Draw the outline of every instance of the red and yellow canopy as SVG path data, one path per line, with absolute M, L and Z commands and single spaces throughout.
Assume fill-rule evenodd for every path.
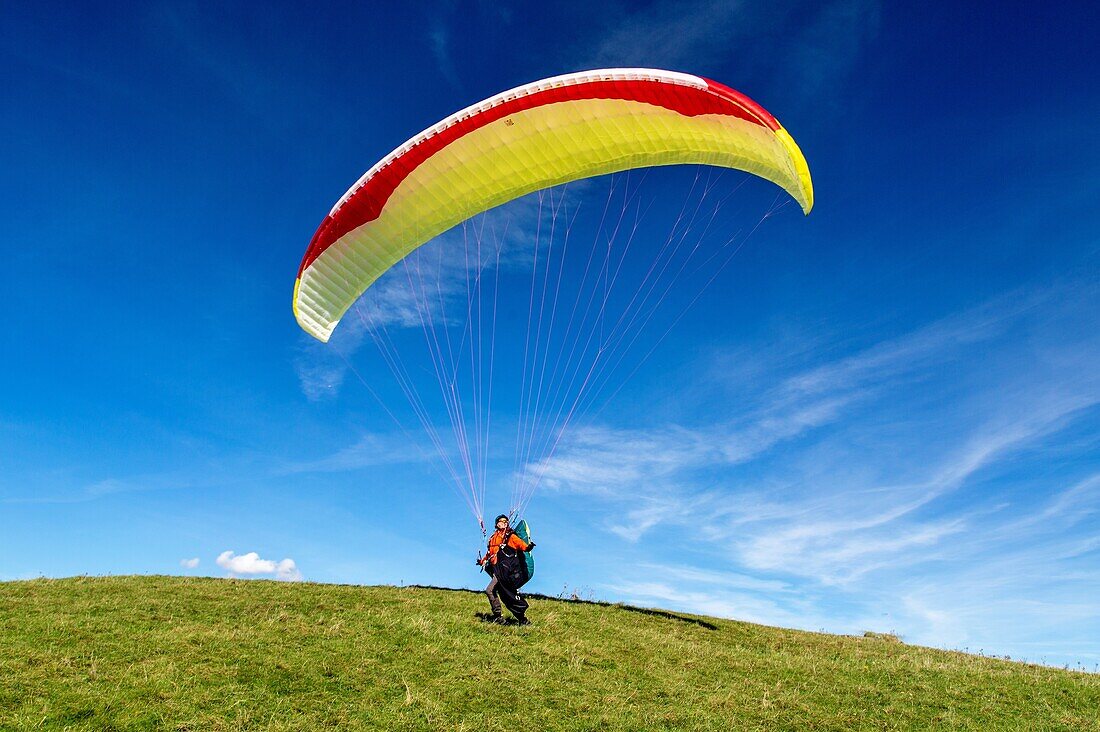
M 292 305 L 299 324 L 314 337 L 326 342 L 344 313 L 375 280 L 414 249 L 467 218 L 528 193 L 573 180 L 641 167 L 681 164 L 701 164 L 740 169 L 778 184 L 808 213 L 814 202 L 808 165 L 794 141 L 773 116 L 752 100 L 722 84 L 688 74 L 648 69 L 607 69 L 558 76 L 512 89 L 460 111 L 410 139 L 372 167 L 335 205 L 316 231 L 299 268 Z

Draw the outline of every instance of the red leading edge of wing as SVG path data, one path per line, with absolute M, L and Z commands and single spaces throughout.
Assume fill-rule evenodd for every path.
M 707 89 L 655 79 L 645 80 L 598 80 L 546 89 L 515 98 L 460 120 L 431 137 L 426 138 L 379 170 L 333 213 L 324 219 L 311 240 L 298 272 L 298 276 L 330 246 L 347 233 L 378 217 L 392 193 L 413 170 L 451 143 L 472 131 L 515 113 L 553 103 L 589 99 L 616 99 L 640 102 L 662 107 L 686 116 L 717 114 L 737 117 L 776 131 L 780 127 L 776 119 L 751 99 L 722 84 L 706 79 Z

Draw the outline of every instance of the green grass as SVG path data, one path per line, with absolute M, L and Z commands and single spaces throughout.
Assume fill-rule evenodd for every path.
M 848 637 L 778 629 L 730 621 L 579 602 L 533 599 L 531 627 L 493 626 L 477 618 L 488 607 L 482 594 L 418 588 L 365 587 L 168 577 L 116 577 L 0 582 L 0 729 L 146 730 L 319 729 L 412 730 L 597 730 L 1100 729 L 1100 676 L 911 646 L 886 636 Z

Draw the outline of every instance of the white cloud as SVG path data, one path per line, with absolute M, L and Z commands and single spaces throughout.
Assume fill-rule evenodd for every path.
M 198 567 L 200 563 L 200 559 L 197 557 L 193 558 L 185 559 L 180 560 L 180 564 L 183 568 L 188 569 L 193 569 Z
M 276 474 L 321 473 L 354 471 L 381 465 L 415 462 L 425 460 L 428 454 L 412 442 L 408 436 L 397 434 L 364 434 L 354 443 L 337 449 L 330 454 L 316 459 L 290 463 L 277 470 Z
M 267 574 L 274 575 L 275 579 L 287 581 L 299 581 L 303 578 L 293 559 L 287 558 L 277 561 L 260 558 L 257 552 L 251 552 L 241 555 L 237 555 L 232 551 L 228 550 L 221 553 L 216 560 L 217 565 L 230 572 L 230 576 L 253 575 L 262 575 Z
M 654 66 L 678 68 L 689 62 L 709 62 L 731 53 L 731 44 L 745 40 L 749 27 L 743 20 L 744 3 L 732 4 L 725 0 L 703 0 L 677 4 L 655 3 L 644 9 L 615 15 L 617 21 L 612 29 L 598 44 L 594 53 L 594 64 L 617 66 Z
M 863 48 L 877 34 L 880 14 L 879 0 L 830 0 L 823 2 L 782 3 L 718 0 L 692 0 L 676 3 L 653 3 L 641 8 L 622 7 L 607 15 L 615 21 L 601 28 L 602 36 L 590 42 L 591 50 L 578 54 L 592 58 L 584 66 L 653 66 L 699 72 L 735 61 L 738 75 L 735 85 L 756 83 L 763 87 L 791 89 L 791 97 L 815 104 L 836 97 L 836 85 L 848 79 L 861 58 Z M 768 54 L 759 54 L 760 48 L 768 48 Z
M 430 240 L 382 275 L 343 316 L 329 343 L 322 345 L 303 335 L 303 345 L 294 362 L 301 388 L 310 401 L 335 397 L 348 377 L 349 365 L 365 343 L 374 349 L 376 337 L 392 340 L 401 330 L 462 327 L 469 318 L 468 293 L 480 287 L 486 299 L 491 295 L 493 269 L 529 268 L 536 246 L 546 247 L 550 237 L 536 235 L 540 219 L 566 215 L 570 204 L 560 205 L 568 191 L 584 190 L 583 182 L 568 186 L 531 194 L 477 216 Z M 415 363 L 431 363 L 427 352 L 401 355 Z
M 285 558 L 277 563 L 275 570 L 276 579 L 284 581 L 301 581 L 303 576 L 297 568 L 293 559 Z
M 310 344 L 294 361 L 294 365 L 302 391 L 309 400 L 316 401 L 335 396 L 342 385 L 348 369 L 333 353 L 322 351 L 317 344 Z
M 256 552 L 251 552 L 236 557 L 234 551 L 226 550 L 218 556 L 216 563 L 223 568 L 235 574 L 265 574 L 274 573 L 276 564 L 273 560 L 262 560 Z
M 837 408 L 830 416 L 835 417 L 840 408 L 880 396 L 884 393 L 923 383 L 942 375 L 944 369 L 973 355 L 976 349 L 985 347 L 1003 337 L 1031 309 L 1050 297 L 1050 293 L 1010 293 L 963 312 L 951 315 L 906 333 L 873 344 L 852 355 L 821 364 L 788 376 L 765 394 L 771 403 L 785 409 L 797 409 L 799 405 L 820 400 Z
M 1044 292 L 1029 294 L 1015 293 L 868 347 L 855 354 L 788 375 L 776 370 L 770 386 L 766 374 L 760 373 L 754 385 L 759 399 L 717 426 L 693 429 L 676 426 L 629 430 L 595 427 L 574 429 L 557 456 L 531 468 L 550 486 L 613 495 L 615 486 L 628 486 L 632 497 L 639 482 L 672 477 L 697 468 L 718 464 L 737 465 L 758 459 L 784 443 L 813 435 L 815 429 L 850 421 L 853 413 L 880 399 L 932 392 L 935 386 L 921 386 L 944 375 L 944 366 L 961 362 L 998 339 L 1005 340 L 1036 307 L 1057 302 L 1057 293 Z M 913 477 L 907 484 L 935 494 L 952 489 L 996 457 L 1057 429 L 1078 412 L 1100 401 L 1100 379 L 1075 375 L 1092 373 L 1078 361 L 1068 361 L 1055 373 L 1005 373 L 1020 382 L 972 391 L 974 412 L 946 415 L 965 436 L 951 435 L 943 456 L 931 464 L 925 455 L 914 463 L 922 477 Z M 1093 354 L 1099 344 L 1088 344 Z M 930 475 L 929 464 L 939 466 Z
M 1100 511 L 1100 473 L 1096 473 L 1078 482 L 1067 489 L 1055 495 L 1053 499 L 1037 518 L 1042 521 L 1048 521 L 1060 517 L 1066 517 L 1069 513 L 1069 522 L 1075 522 Z
M 782 52 L 787 62 L 781 66 L 780 78 L 790 83 L 801 98 L 809 100 L 834 100 L 840 97 L 835 92 L 837 83 L 848 78 L 860 59 L 864 46 L 877 35 L 880 19 L 880 4 L 878 0 L 834 0 L 830 2 L 818 2 L 797 11 L 795 15 L 802 15 L 804 10 L 809 21 L 782 42 Z
M 735 587 L 709 584 L 709 576 L 700 577 L 697 571 L 686 576 L 679 572 L 659 572 L 646 579 L 625 578 L 609 584 L 604 587 L 632 604 L 683 611 L 715 617 L 728 618 L 757 623 L 816 629 L 821 627 L 808 604 L 797 596 L 771 592 L 753 588 L 743 589 Z
M 437 10 L 433 12 L 428 34 L 428 39 L 433 56 L 441 75 L 453 89 L 460 90 L 462 87 L 451 52 L 451 33 L 440 17 L 441 13 Z
M 708 543 L 721 543 L 725 561 L 768 577 L 789 577 L 838 592 L 868 592 L 873 581 L 890 582 L 983 557 L 1013 557 L 1002 572 L 1035 563 L 1037 577 L 1051 567 L 1086 561 L 1100 546 L 1100 540 L 1059 534 L 1100 514 L 1100 484 L 1094 475 L 1078 476 L 1053 493 L 1024 492 L 1003 479 L 1024 456 L 1066 446 L 1064 435 L 1100 404 L 1100 379 L 1084 364 L 1100 354 L 1095 333 L 1047 326 L 1085 299 L 1056 289 L 1031 293 L 1013 293 L 833 361 L 791 372 L 759 370 L 754 387 L 766 397 L 734 411 L 721 426 L 690 429 L 676 426 L 626 430 L 603 427 L 578 430 L 555 457 L 536 466 L 548 487 L 587 494 L 605 503 L 609 516 L 605 529 L 632 544 L 662 528 L 661 541 L 686 531 Z M 685 578 L 669 577 L 663 583 L 679 588 Z
M 467 318 L 468 293 L 480 286 L 487 297 L 492 288 L 491 273 L 497 267 L 525 270 L 531 266 L 536 245 L 543 249 L 551 243 L 551 222 L 564 220 L 574 208 L 578 193 L 587 189 L 587 182 L 580 181 L 527 195 L 475 216 L 422 245 L 385 273 L 371 286 L 341 324 L 341 329 L 355 319 L 360 330 L 390 326 L 421 329 L 427 319 L 437 324 L 463 325 Z
M 1100 657 L 1091 587 L 1100 587 L 1100 475 L 1095 457 L 1100 381 L 1100 335 L 1090 323 L 1100 289 L 1071 282 L 1032 292 L 1017 292 L 832 360 L 801 367 L 771 357 L 766 368 L 748 365 L 754 398 L 726 398 L 729 410 L 718 427 L 580 430 L 544 468 L 549 483 L 603 502 L 607 535 L 635 543 L 627 550 L 642 557 L 652 547 L 682 546 L 683 567 L 664 570 L 640 561 L 637 577 L 627 572 L 609 589 L 641 603 L 834 632 L 895 631 L 909 642 L 1029 657 L 1030 661 L 1093 662 Z M 791 587 L 803 602 L 790 602 L 772 582 Z M 723 388 L 699 387 L 707 399 Z M 837 347 L 823 336 L 820 353 Z M 716 369 L 709 378 L 723 379 L 728 371 Z
M 639 483 L 665 479 L 692 469 L 719 464 L 735 465 L 751 461 L 777 446 L 846 417 L 851 410 L 890 389 L 919 380 L 922 375 L 957 357 L 960 349 L 989 341 L 1004 332 L 1016 317 L 1035 304 L 1035 297 L 1009 296 L 868 348 L 861 352 L 781 379 L 769 389 L 763 377 L 758 382 L 763 404 L 745 411 L 724 425 L 693 430 L 675 426 L 645 430 L 619 430 L 600 426 L 573 430 L 560 453 L 528 468 L 548 486 L 595 493 L 614 494 L 616 487 L 627 487 L 633 496 Z M 996 450 L 996 445 L 975 445 L 972 458 L 980 461 L 982 449 Z
M 795 588 L 789 583 L 780 580 L 760 578 L 749 574 L 711 569 L 703 569 L 683 564 L 674 565 L 651 563 L 641 563 L 637 567 L 651 579 L 659 576 L 664 578 L 690 582 L 711 588 L 723 588 L 764 592 L 773 594 L 796 592 Z

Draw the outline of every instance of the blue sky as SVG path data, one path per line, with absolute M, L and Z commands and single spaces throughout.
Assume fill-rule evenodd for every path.
M 414 445 L 333 353 L 300 332 L 289 310 L 294 272 L 314 227 L 348 185 L 401 141 L 461 107 L 517 84 L 572 70 L 635 65 L 675 69 L 720 80 L 762 102 L 798 139 L 814 175 L 818 204 L 808 219 L 786 207 L 763 222 L 709 289 L 698 278 L 671 296 L 696 305 L 605 407 L 572 430 L 540 468 L 545 478 L 528 511 L 540 547 L 535 592 L 562 592 L 831 632 L 893 631 L 910 642 L 1095 668 L 1100 661 L 1100 183 L 1094 127 L 1100 100 L 1094 76 L 1096 4 L 1000 3 L 928 10 L 848 1 L 799 4 L 697 2 L 611 7 L 593 15 L 590 2 L 527 10 L 483 3 L 252 9 L 248 4 L 146 3 L 97 8 L 42 2 L 0 10 L 0 237 L 9 265 L 6 326 L 0 333 L 0 578 L 145 573 L 229 574 L 333 582 L 479 586 L 473 560 L 481 537 L 465 507 Z M 663 237 L 700 172 L 690 168 L 596 181 L 552 194 L 573 212 L 578 240 L 594 237 L 593 208 L 629 186 L 648 207 L 639 249 Z M 775 189 L 730 172 L 710 182 L 733 202 L 715 219 L 718 233 L 754 227 L 775 202 Z M 536 243 L 538 196 L 485 216 L 495 232 L 510 224 L 505 282 L 521 279 Z M 346 326 L 333 341 L 408 428 L 416 424 L 362 331 Z M 506 501 L 510 445 L 503 444 L 487 489 L 489 514 Z M 507 371 L 496 407 L 502 435 L 518 416 Z M 441 258 L 437 276 L 453 284 L 466 269 Z M 454 231 L 428 251 L 449 253 Z

